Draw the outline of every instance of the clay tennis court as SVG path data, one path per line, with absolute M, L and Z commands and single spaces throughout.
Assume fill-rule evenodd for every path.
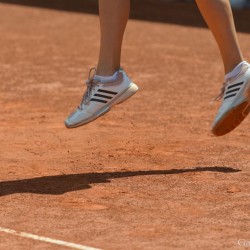
M 207 29 L 158 23 L 130 20 L 125 37 L 123 55 L 123 66 L 141 89 L 135 96 L 96 121 L 81 128 L 69 130 L 64 127 L 63 120 L 79 103 L 85 88 L 84 82 L 90 67 L 96 63 L 99 43 L 98 16 L 86 14 L 0 4 L 0 103 L 1 107 L 0 148 L 0 249 L 52 249 L 71 249 L 67 246 L 26 237 L 20 232 L 99 249 L 245 249 L 237 243 L 240 239 L 250 242 L 250 202 L 249 198 L 250 178 L 250 119 L 246 119 L 243 124 L 229 135 L 217 138 L 210 134 L 210 125 L 217 110 L 217 104 L 210 104 L 211 99 L 218 94 L 223 78 L 223 69 L 215 42 Z M 250 61 L 250 33 L 239 33 L 239 39 L 246 59 Z

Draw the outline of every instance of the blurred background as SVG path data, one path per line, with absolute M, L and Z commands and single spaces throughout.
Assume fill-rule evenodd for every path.
M 250 6 L 250 0 L 230 0 L 231 4 L 234 9 L 238 9 L 249 8 Z M 183 2 L 194 2 L 194 0 L 183 0 Z M 160 0 L 164 2 L 165 1 L 172 1 L 170 0 Z
M 164 22 L 185 25 L 202 27 L 206 27 L 206 26 L 198 10 L 194 0 L 131 0 L 131 18 L 136 19 L 158 22 Z M 17 4 L 40 7 L 49 8 L 66 11 L 84 12 L 85 13 L 98 14 L 98 0 L 0 0 L 1 3 L 12 4 Z M 230 0 L 233 9 L 236 26 L 238 31 L 245 32 L 250 32 L 250 0 Z
M 230 0 L 232 7 L 236 9 L 249 8 L 250 6 L 250 0 Z M 157 0 L 160 2 L 176 2 L 176 0 Z M 194 0 L 179 0 L 179 2 L 188 2 L 192 3 L 196 1 Z

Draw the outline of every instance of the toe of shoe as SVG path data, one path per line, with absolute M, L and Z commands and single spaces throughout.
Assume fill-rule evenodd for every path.
M 69 116 L 64 122 L 66 127 L 68 128 L 80 126 L 80 124 L 84 124 L 84 122 L 89 120 L 90 119 L 91 119 L 92 114 L 89 113 L 84 111 L 77 111 L 75 112 L 74 112 L 70 115 Z
M 68 118 L 64 120 L 64 123 L 67 128 L 70 128 L 72 125 L 72 123 L 70 122 Z

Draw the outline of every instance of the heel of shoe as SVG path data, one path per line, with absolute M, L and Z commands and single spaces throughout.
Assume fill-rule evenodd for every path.
M 125 101 L 133 95 L 139 90 L 139 88 L 136 84 L 132 83 L 131 82 L 131 86 L 116 100 L 115 105 L 121 104 L 121 103 Z

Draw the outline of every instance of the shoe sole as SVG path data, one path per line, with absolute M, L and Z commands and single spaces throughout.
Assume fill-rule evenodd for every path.
M 223 116 L 221 120 L 213 127 L 212 132 L 215 136 L 222 136 L 230 132 L 240 125 L 249 113 L 250 111 L 250 82 L 245 86 L 247 86 L 243 94 L 246 98 L 244 101 L 233 108 Z
M 128 88 L 113 100 L 114 101 L 110 103 L 97 112 L 90 118 L 81 122 L 76 124 L 70 125 L 65 122 L 66 129 L 67 128 L 76 128 L 87 124 L 93 121 L 102 116 L 111 110 L 112 107 L 114 106 L 122 103 L 128 99 L 137 92 L 139 88 L 138 87 L 136 84 L 132 83 L 131 83 Z
M 212 133 L 216 136 L 222 136 L 230 132 L 240 125 L 240 124 L 246 117 L 249 114 L 250 110 L 250 102 L 245 101 L 245 102 L 230 110 L 230 112 L 225 115 L 221 120 L 222 121 L 218 122 L 216 126 L 212 129 Z

